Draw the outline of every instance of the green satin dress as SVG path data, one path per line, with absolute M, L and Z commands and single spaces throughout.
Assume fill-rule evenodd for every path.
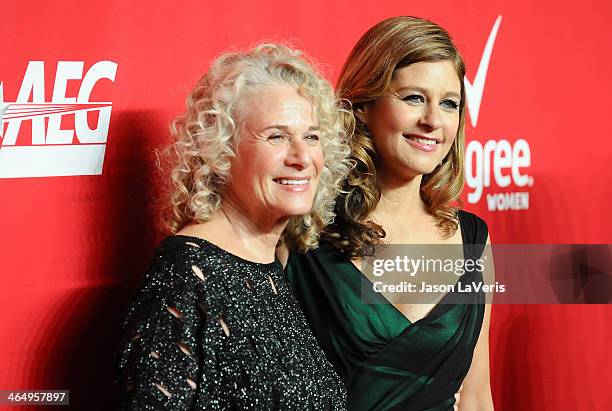
M 369 281 L 348 259 L 329 243 L 321 242 L 320 247 L 305 254 L 292 252 L 287 263 L 286 274 L 316 337 L 329 359 L 345 382 L 348 392 L 348 408 L 355 411 L 368 410 L 453 410 L 454 397 L 469 369 L 484 316 L 484 293 L 448 293 L 425 318 L 412 323 L 381 295 L 368 288 L 372 293 L 366 297 L 375 304 L 363 304 L 362 299 L 362 281 Z M 488 234 L 485 222 L 471 213 L 460 211 L 458 215 L 462 231 L 464 258 L 477 259 L 481 256 Z M 460 282 L 482 281 L 482 273 L 474 271 L 459 278 Z

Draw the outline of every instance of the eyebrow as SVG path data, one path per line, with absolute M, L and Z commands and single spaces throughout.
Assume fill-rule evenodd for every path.
M 399 93 L 410 90 L 411 91 L 415 91 L 419 92 L 423 94 L 428 94 L 428 90 L 421 87 L 415 86 L 406 86 L 397 90 L 396 92 Z M 458 99 L 461 99 L 461 95 L 458 93 L 452 92 L 448 92 L 443 96 L 448 97 L 454 97 Z
M 262 131 L 265 131 L 271 129 L 279 129 L 284 131 L 285 132 L 290 133 L 290 131 L 291 131 L 289 127 L 284 125 L 272 125 L 263 129 Z M 316 125 L 318 126 L 312 126 L 308 128 L 308 131 L 320 131 L 320 126 Z

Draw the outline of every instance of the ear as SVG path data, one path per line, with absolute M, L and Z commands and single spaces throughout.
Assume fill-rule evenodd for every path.
M 367 121 L 366 108 L 361 104 L 357 106 L 356 106 L 353 111 L 356 118 L 360 121 L 365 125 L 367 125 Z

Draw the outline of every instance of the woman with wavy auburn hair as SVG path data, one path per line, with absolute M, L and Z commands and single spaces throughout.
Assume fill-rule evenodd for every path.
M 423 303 L 405 294 L 399 298 L 390 291 L 381 291 L 364 271 L 363 257 L 377 255 L 389 245 L 427 245 L 434 255 L 444 246 L 451 247 L 463 261 L 480 259 L 489 237 L 486 224 L 476 215 L 457 209 L 463 181 L 463 158 L 465 112 L 464 63 L 448 33 L 433 22 L 413 17 L 394 17 L 380 22 L 365 33 L 352 50 L 339 77 L 337 93 L 351 102 L 356 123 L 351 140 L 351 158 L 355 164 L 336 203 L 336 219 L 323 235 L 319 248 L 305 253 L 291 252 L 287 260 L 286 273 L 316 336 L 328 357 L 347 385 L 350 410 L 457 410 L 457 392 L 461 390 L 460 410 L 493 410 L 489 379 L 488 346 L 489 309 L 482 292 L 458 293 L 451 290 Z M 482 282 L 482 272 L 474 270 L 461 276 L 453 286 Z
M 122 409 L 220 410 L 231 409 L 345 409 L 346 395 L 343 384 L 316 342 L 282 272 L 282 265 L 274 259 L 278 240 L 305 251 L 317 244 L 320 230 L 333 219 L 333 201 L 349 169 L 349 147 L 344 137 L 343 116 L 353 116 L 337 107 L 333 89 L 299 52 L 281 45 L 266 44 L 245 52 L 228 53 L 218 57 L 187 98 L 187 113 L 173 123 L 175 166 L 171 173 L 173 188 L 167 220 L 172 235 L 162 242 L 146 274 L 143 285 L 130 306 L 124 325 L 124 337 L 118 362 Z

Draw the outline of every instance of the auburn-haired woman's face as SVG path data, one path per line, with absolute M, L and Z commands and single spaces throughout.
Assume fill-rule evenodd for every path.
M 461 95 L 461 83 L 453 64 L 448 60 L 438 62 L 421 62 L 396 70 L 389 88 L 384 95 L 357 112 L 358 116 L 366 125 L 372 136 L 378 155 L 377 174 L 384 180 L 404 179 L 431 173 L 448 153 L 457 134 L 460 120 L 459 111 Z

